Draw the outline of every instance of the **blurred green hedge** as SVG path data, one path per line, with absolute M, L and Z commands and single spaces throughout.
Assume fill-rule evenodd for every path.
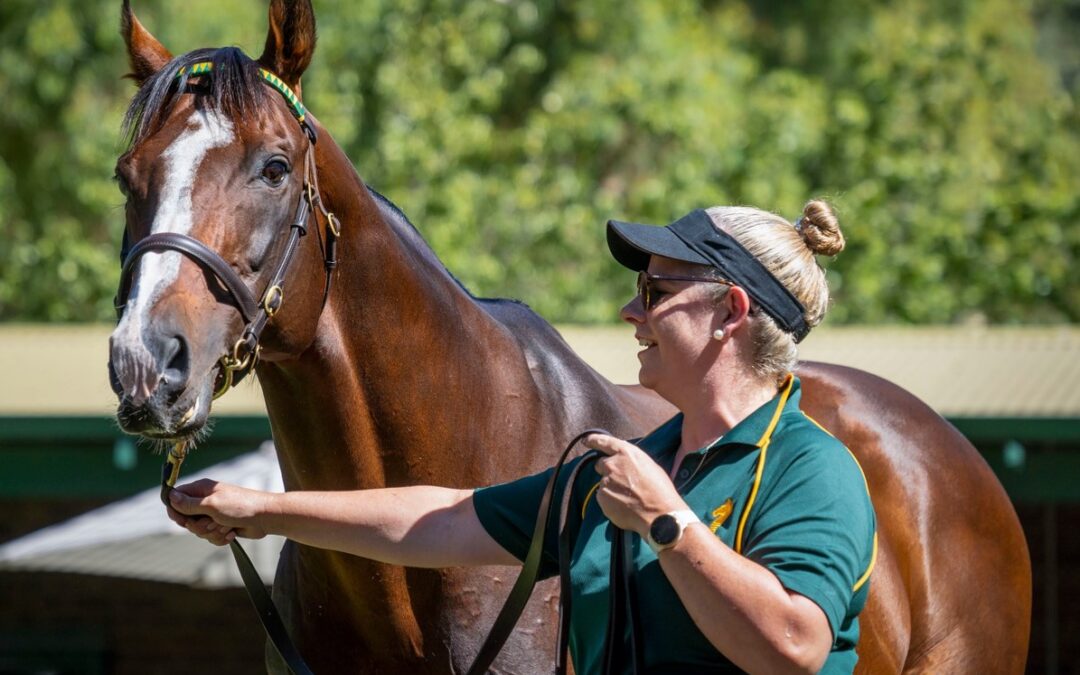
M 1080 24 L 1077 0 L 984 0 L 877 2 L 858 0 L 758 1 L 556 0 L 315 0 L 320 40 L 304 84 L 305 102 L 352 158 L 363 178 L 403 208 L 451 270 L 476 294 L 518 297 L 555 322 L 609 322 L 632 291 L 633 277 L 615 265 L 606 252 L 602 225 L 609 217 L 661 223 L 699 206 L 747 202 L 795 218 L 809 197 L 826 196 L 836 204 L 850 247 L 827 265 L 835 295 L 831 322 L 1059 322 L 1080 320 L 1080 197 L 1080 133 L 1075 48 L 1067 38 Z M 120 0 L 3 0 L 0 14 L 0 320 L 109 320 L 124 209 L 111 175 L 121 143 L 118 123 L 133 91 L 118 27 Z M 133 1 L 137 15 L 174 52 L 235 43 L 258 56 L 265 36 L 265 3 L 248 0 Z

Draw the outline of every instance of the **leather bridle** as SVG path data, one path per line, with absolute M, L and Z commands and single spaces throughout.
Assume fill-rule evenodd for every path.
M 299 199 L 284 251 L 258 301 L 246 284 L 221 256 L 198 239 L 183 234 L 170 232 L 150 234 L 122 253 L 123 263 L 118 290 L 114 303 L 118 318 L 122 317 L 130 293 L 137 262 L 146 253 L 178 252 L 190 258 L 220 281 L 243 318 L 245 326 L 230 351 L 219 359 L 219 369 L 214 389 L 214 399 L 219 398 L 253 369 L 258 360 L 260 349 L 259 340 L 265 327 L 281 308 L 284 300 L 284 280 L 299 245 L 300 239 L 307 234 L 309 216 L 317 208 L 326 218 L 326 239 L 323 251 L 326 280 L 323 296 L 323 306 L 327 301 L 334 269 L 337 264 L 336 245 L 341 233 L 340 222 L 324 206 L 319 193 L 314 151 L 317 135 L 307 118 L 305 109 L 293 92 L 281 80 L 265 69 L 259 69 L 264 82 L 282 94 L 309 141 L 305 154 L 303 192 Z M 180 70 L 177 77 L 209 74 L 213 68 L 211 63 L 205 61 Z

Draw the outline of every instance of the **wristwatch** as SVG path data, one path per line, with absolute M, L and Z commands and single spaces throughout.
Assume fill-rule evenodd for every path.
M 673 547 L 680 539 L 685 528 L 689 525 L 700 520 L 694 512 L 689 510 L 682 510 L 666 513 L 656 517 L 651 524 L 646 540 L 654 552 L 658 554 L 665 549 Z

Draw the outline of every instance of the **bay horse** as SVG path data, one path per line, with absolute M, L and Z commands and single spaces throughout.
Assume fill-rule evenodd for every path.
M 670 406 L 642 388 L 611 385 L 578 358 L 552 327 L 519 302 L 474 298 L 444 267 L 399 209 L 364 184 L 341 149 L 301 103 L 301 77 L 315 50 L 315 20 L 310 1 L 272 0 L 265 51 L 253 61 L 235 49 L 202 50 L 175 58 L 139 23 L 125 0 L 121 24 L 138 92 L 129 114 L 131 146 L 117 161 L 117 178 L 126 197 L 126 234 L 135 245 L 167 232 L 173 244 L 147 248 L 127 272 L 131 286 L 121 293 L 125 311 L 110 339 L 110 371 L 123 430 L 154 439 L 194 438 L 205 432 L 213 395 L 225 372 L 254 367 L 264 394 L 286 489 L 342 490 L 414 484 L 471 487 L 507 480 L 548 467 L 567 440 L 586 427 L 605 427 L 623 438 L 641 435 L 672 414 Z M 912 395 L 868 373 L 833 365 L 802 362 L 803 408 L 853 450 L 865 472 L 878 520 L 880 547 L 858 648 L 860 673 L 1019 673 L 1026 661 L 1031 606 L 1030 566 L 1025 539 L 1007 496 L 980 455 L 957 431 Z M 454 673 L 469 665 L 514 574 L 505 568 L 412 570 L 289 542 L 282 552 L 272 593 L 301 652 L 316 673 Z M 495 666 L 499 672 L 542 673 L 553 664 L 556 590 L 542 585 Z M 261 290 L 278 285 L 264 294 L 266 330 L 254 347 L 238 338 L 253 323 L 237 285 Z M 189 240 L 221 257 L 223 271 L 176 243 Z M 306 236 L 286 241 L 303 210 Z M 268 668 L 282 667 L 268 649 Z

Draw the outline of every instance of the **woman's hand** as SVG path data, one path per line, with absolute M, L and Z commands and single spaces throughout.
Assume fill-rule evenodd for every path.
M 673 511 L 687 509 L 687 505 L 678 493 L 668 474 L 647 454 L 635 445 L 611 436 L 600 434 L 592 434 L 583 441 L 586 446 L 598 450 L 608 456 L 597 460 L 596 469 L 602 478 L 596 494 L 597 501 L 606 516 L 618 527 L 646 536 L 653 520 L 659 515 Z
M 169 494 L 168 514 L 171 519 L 197 536 L 222 547 L 237 536 L 256 539 L 266 536 L 267 532 L 259 522 L 259 516 L 266 511 L 267 504 L 273 494 L 247 489 L 206 479 L 174 488 Z

